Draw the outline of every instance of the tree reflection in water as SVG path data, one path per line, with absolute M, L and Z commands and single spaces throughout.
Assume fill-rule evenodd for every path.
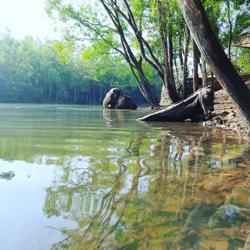
M 62 168 L 62 173 L 55 173 L 55 180 L 47 190 L 44 211 L 49 216 L 63 216 L 68 219 L 77 222 L 77 227 L 72 230 L 64 228 L 58 228 L 65 236 L 64 240 L 54 245 L 53 249 L 217 249 L 237 249 L 247 247 L 247 241 L 249 225 L 248 175 L 247 168 L 249 164 L 249 146 L 245 145 L 245 152 L 241 152 L 231 139 L 225 136 L 221 139 L 215 132 L 211 137 L 211 133 L 195 131 L 195 127 L 189 134 L 185 133 L 176 135 L 168 128 L 167 130 L 162 127 L 151 128 L 143 126 L 137 134 L 134 132 L 123 156 L 116 157 L 115 150 L 113 155 L 105 155 L 101 158 L 77 159 L 82 163 Z M 233 205 L 239 207 L 239 220 L 230 222 L 226 228 L 219 220 L 212 229 L 208 222 L 214 214 L 222 214 L 220 219 L 227 219 L 222 213 L 217 212 L 222 206 Z M 156 134 L 155 130 L 162 131 Z

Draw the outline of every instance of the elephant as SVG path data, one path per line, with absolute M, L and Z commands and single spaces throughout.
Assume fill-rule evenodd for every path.
M 106 96 L 103 101 L 103 105 L 104 109 L 137 109 L 137 105 L 135 103 L 132 99 L 132 98 L 124 94 L 124 92 L 118 88 L 112 88 L 106 95 Z

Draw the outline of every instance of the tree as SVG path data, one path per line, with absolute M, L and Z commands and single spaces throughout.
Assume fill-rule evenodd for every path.
M 177 92 L 176 87 L 174 75 L 173 64 L 173 53 L 174 55 L 173 46 L 173 21 L 171 17 L 171 5 L 169 1 L 165 1 L 157 0 L 157 8 L 158 26 L 160 37 L 163 55 L 163 79 L 165 87 L 165 91 L 167 91 L 167 95 L 168 95 L 170 100 L 175 103 L 176 102 L 180 101 L 181 98 Z
M 185 20 L 190 30 L 191 34 L 197 45 L 202 55 L 206 60 L 213 71 L 216 77 L 224 89 L 225 89 L 235 102 L 241 111 L 246 120 L 250 130 L 250 92 L 249 90 L 231 63 L 229 59 L 225 53 L 213 31 L 206 14 L 204 9 L 200 0 L 178 0 L 179 4 Z
M 137 51 L 131 44 L 135 41 L 129 29 L 130 26 L 135 34 L 135 38 L 139 41 L 140 47 L 142 42 L 145 44 L 137 26 L 132 12 L 126 0 L 124 0 L 125 9 L 129 12 L 127 16 L 121 7 L 117 3 L 117 1 L 111 0 L 98 0 L 94 2 L 98 5 L 94 8 L 98 8 L 102 7 L 106 20 L 99 16 L 91 7 L 80 6 L 78 10 L 72 5 L 68 4 L 64 5 L 63 1 L 59 1 L 49 0 L 49 7 L 58 11 L 61 16 L 63 16 L 64 20 L 74 20 L 77 26 L 79 26 L 83 29 L 87 30 L 89 37 L 93 36 L 94 40 L 102 40 L 107 43 L 114 52 L 121 54 L 128 63 L 142 93 L 145 98 L 152 107 L 159 107 L 159 102 L 157 96 L 144 71 L 143 59 L 144 55 L 138 55 Z M 86 12 L 92 13 L 89 16 Z M 85 11 L 87 7 L 90 11 Z
M 151 87 L 152 83 L 149 78 L 145 68 L 151 67 L 158 75 L 166 89 L 166 100 L 176 102 L 192 93 L 191 86 L 190 72 L 194 69 L 194 89 L 197 89 L 197 78 L 199 77 L 197 69 L 197 64 L 199 60 L 196 48 L 193 49 L 193 67 L 189 61 L 191 49 L 189 32 L 185 25 L 182 15 L 178 7 L 177 0 L 104 0 L 82 1 L 78 4 L 74 4 L 73 1 L 57 0 L 48 0 L 48 6 L 49 12 L 57 13 L 61 20 L 65 21 L 71 24 L 71 36 L 73 34 L 78 41 L 82 39 L 90 41 L 90 47 L 97 42 L 102 41 L 106 43 L 109 47 L 109 53 L 114 55 L 118 53 L 124 57 L 130 67 L 137 81 L 142 93 L 149 103 L 154 103 L 156 99 Z M 212 24 L 213 31 L 218 36 L 224 47 L 228 49 L 234 64 L 239 54 L 242 60 L 242 53 L 236 53 L 234 48 L 230 45 L 236 33 L 235 29 L 239 23 L 237 20 L 242 18 L 246 14 L 240 9 L 244 9 L 246 5 L 243 0 L 232 0 L 228 9 L 227 0 L 221 0 L 217 1 L 209 0 L 204 0 L 204 5 L 208 13 L 208 17 Z M 201 60 L 201 69 L 204 85 L 206 85 L 208 77 L 208 73 L 206 67 L 206 63 L 202 55 Z M 182 85 L 184 94 L 182 97 L 175 89 Z M 242 68 L 242 62 L 239 66 Z
M 197 46 L 194 40 L 192 40 L 193 59 L 193 92 L 194 92 L 198 89 L 199 85 L 199 80 L 198 67 L 200 56 L 200 54 Z

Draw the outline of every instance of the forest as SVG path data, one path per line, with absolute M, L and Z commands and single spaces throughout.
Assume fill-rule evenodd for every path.
M 131 94 L 133 97 L 138 99 L 139 103 L 145 103 L 139 92 L 128 67 L 119 57 L 114 60 L 108 55 L 102 55 L 102 61 L 97 60 L 97 57 L 87 58 L 83 59 L 83 53 L 88 53 L 82 50 L 77 52 L 75 44 L 70 41 L 43 41 L 37 40 L 31 37 L 26 37 L 21 40 L 17 40 L 7 33 L 2 36 L 0 40 L 0 102 L 41 103 L 78 104 L 100 104 L 108 90 L 113 86 L 120 87 Z M 106 64 L 107 60 L 110 63 Z
M 119 87 L 135 99 L 138 104 L 147 103 L 152 107 L 157 107 L 160 102 L 161 89 L 168 96 L 167 101 L 160 103 L 164 106 L 185 98 L 202 85 L 206 86 L 210 78 L 214 75 L 214 71 L 207 62 L 191 35 L 180 9 L 177 1 L 159 0 L 133 0 L 127 1 L 103 0 L 74 2 L 61 0 L 48 0 L 46 7 L 48 15 L 57 21 L 65 23 L 64 36 L 62 40 L 47 40 L 43 41 L 30 37 L 18 40 L 13 37 L 9 31 L 1 35 L 0 40 L 0 102 L 56 103 L 83 104 L 100 104 L 108 90 L 113 87 Z M 214 33 L 239 74 L 250 73 L 250 50 L 237 46 L 237 38 L 250 24 L 250 5 L 248 1 L 242 0 L 224 0 L 220 1 L 210 0 L 204 0 L 203 4 Z

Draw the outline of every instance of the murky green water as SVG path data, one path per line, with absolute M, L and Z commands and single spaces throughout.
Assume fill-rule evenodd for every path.
M 148 112 L 147 110 L 103 112 L 100 107 L 49 106 L 30 105 L 0 105 L 0 250 L 89 249 L 190 249 L 229 250 L 250 248 L 249 195 L 250 147 L 247 142 L 237 137 L 227 135 L 215 130 L 206 130 L 200 126 L 189 124 L 154 124 L 148 125 L 140 124 L 134 120 Z

